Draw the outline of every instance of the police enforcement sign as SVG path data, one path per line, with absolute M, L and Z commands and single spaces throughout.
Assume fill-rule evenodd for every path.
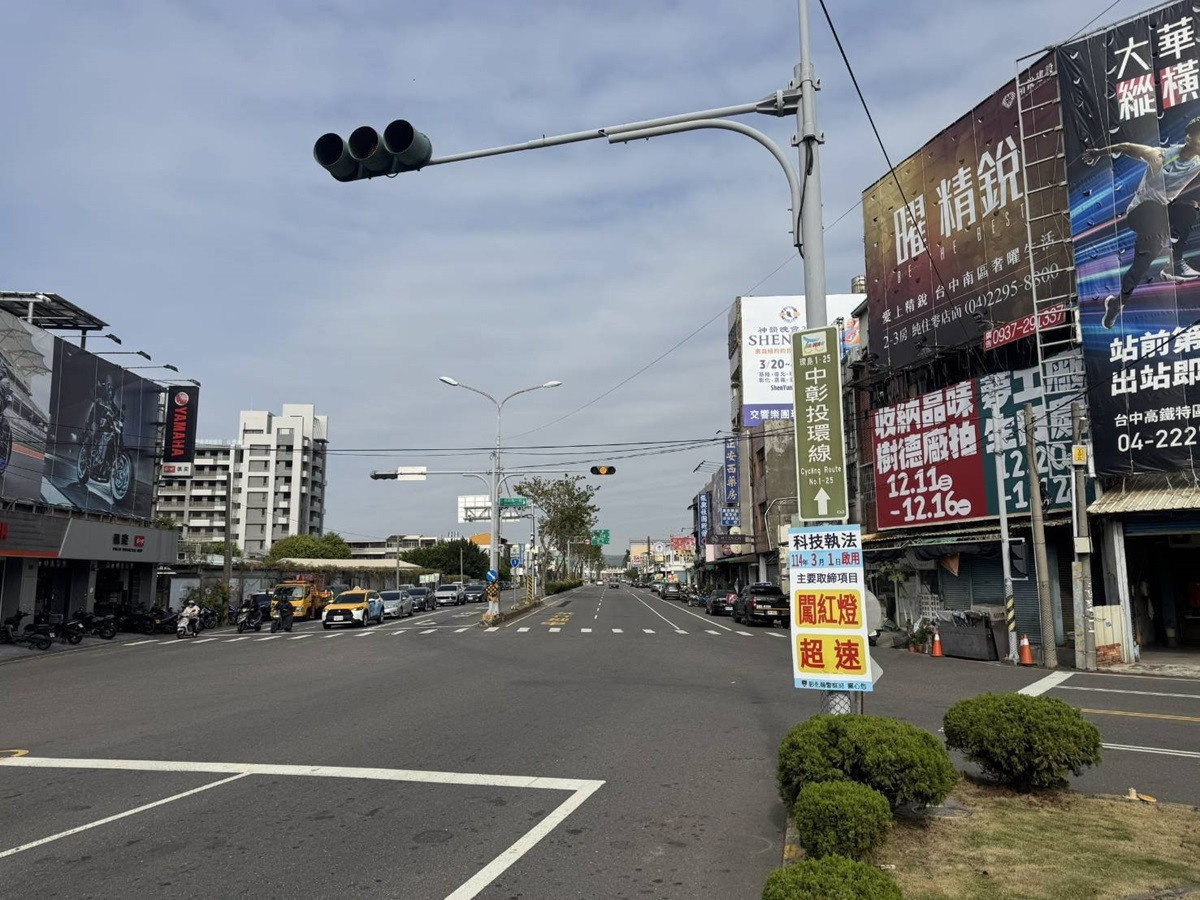
M 831 691 L 871 691 L 873 687 L 872 662 L 869 653 L 861 529 L 859 525 L 835 525 L 822 527 L 790 529 L 788 548 L 791 598 L 790 623 L 794 683 L 796 688 Z

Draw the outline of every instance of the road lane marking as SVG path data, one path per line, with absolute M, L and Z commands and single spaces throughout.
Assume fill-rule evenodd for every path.
M 340 767 L 142 760 L 49 759 L 26 756 L 0 760 L 0 766 L 17 766 L 37 768 L 66 768 L 174 772 L 208 772 L 232 776 L 105 819 L 0 854 L 5 856 L 167 803 L 253 774 L 337 778 L 354 778 L 386 781 L 537 789 L 567 792 L 571 794 L 532 828 L 448 896 L 446 900 L 472 900 L 549 834 L 606 783 L 598 780 L 477 774 L 429 771 Z
M 1200 752 L 1141 746 L 1106 743 L 1102 743 L 1101 746 L 1106 749 L 1121 750 L 1135 752 L 1139 752 L 1188 758 L 1200 759 Z
M 620 634 L 624 633 L 622 628 L 612 628 L 612 633 L 616 634 Z
M 434 633 L 438 630 L 435 628 L 430 628 L 419 632 L 423 635 Z
M 643 632 L 649 634 L 654 634 L 655 632 L 653 629 L 645 628 L 644 627 Z
M 635 598 L 647 608 L 674 629 L 678 627 L 676 624 L 658 612 L 641 598 Z
M 485 633 L 488 632 L 495 632 L 499 630 L 499 626 L 492 626 L 485 629 Z
M 736 633 L 743 636 L 754 636 L 749 632 L 738 630 Z
M 773 631 L 772 632 L 768 632 L 768 636 L 773 636 L 778 638 L 787 639 L 787 635 L 777 633 Z
M 590 628 L 581 628 L 581 633 L 592 633 L 592 629 Z
M 678 629 L 676 629 L 676 633 L 686 635 L 688 632 L 684 630 Z
M 562 631 L 561 627 L 551 627 L 547 630 L 551 633 L 557 633 Z
M 528 626 L 524 626 L 517 629 L 518 633 L 525 633 L 530 631 L 530 628 Z
M 1081 712 L 1094 714 L 1109 715 L 1187 722 L 1195 722 L 1200 723 L 1200 717 L 1132 711 L 1124 711 L 1088 708 L 1080 708 Z
M 276 639 L 283 636 L 279 635 L 270 635 L 254 639 L 259 642 L 264 641 Z
M 130 647 L 135 646 L 141 645 L 149 643 L 155 643 L 154 639 L 148 639 L 140 641 L 132 642 L 125 645 Z
M 718 631 L 707 629 L 706 628 L 706 633 L 713 634 L 711 635 L 721 636 L 721 633 Z
M 467 627 L 462 627 L 454 629 L 454 633 L 458 634 L 470 630 L 471 626 L 465 626 Z
M 294 636 L 289 638 L 289 640 L 297 640 L 306 638 L 312 635 L 305 634 Z
M 235 637 L 223 639 L 223 642 L 233 642 L 238 641 L 249 640 L 249 636 L 238 636 L 240 637 Z
M 362 638 L 363 637 L 372 635 L 376 632 L 372 630 L 364 630 L 360 632 L 355 636 Z
M 323 635 L 323 638 L 333 638 L 341 635 L 341 632 L 334 632 L 327 634 Z
M 1125 689 L 1104 688 L 1064 685 L 1057 689 L 1064 690 L 1070 690 L 1127 694 L 1139 696 L 1151 696 L 1200 700 L 1200 695 L 1194 694 L 1175 693 L 1144 691 L 1137 691 Z
M 732 631 L 733 629 L 718 622 L 712 621 L 713 617 L 695 613 L 686 608 L 682 608 L 677 611 L 683 612 L 696 618 L 708 625 L 713 625 L 726 631 Z M 669 603 L 672 601 L 661 601 L 660 602 Z
M 210 642 L 218 640 L 219 639 L 215 638 L 208 638 L 195 640 L 194 643 L 199 644 Z
M 1017 691 L 1017 693 L 1032 696 L 1038 696 L 1048 691 L 1064 682 L 1072 676 L 1073 672 L 1054 672 L 1039 680 Z
M 400 635 L 408 633 L 410 629 L 406 628 L 402 628 L 400 629 L 396 629 L 393 633 L 393 635 Z
M 67 837 L 122 819 L 139 813 L 243 778 L 251 773 L 241 772 L 230 777 L 176 794 L 81 826 L 0 852 L 0 859 Z

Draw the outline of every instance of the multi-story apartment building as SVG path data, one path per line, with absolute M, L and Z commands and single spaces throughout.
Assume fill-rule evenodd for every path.
M 401 554 L 413 549 L 434 547 L 440 539 L 434 536 L 416 535 L 389 535 L 383 540 L 355 540 L 347 541 L 353 559 L 394 559 Z
M 224 541 L 226 530 L 226 493 L 232 487 L 232 539 L 247 556 L 264 555 L 275 541 L 298 534 L 322 535 L 324 526 L 328 421 L 309 404 L 284 404 L 280 414 L 249 409 L 240 413 L 237 439 L 231 442 L 199 441 L 190 477 L 165 477 L 159 482 L 155 500 L 155 515 L 172 517 L 183 526 L 182 540 L 193 542 Z

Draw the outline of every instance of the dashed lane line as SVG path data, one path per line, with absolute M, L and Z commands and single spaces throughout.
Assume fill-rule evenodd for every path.
M 654 634 L 655 632 L 653 629 L 645 628 L 644 627 L 643 632 L 649 634 Z
M 466 627 L 461 627 L 454 630 L 456 634 L 465 632 L 470 630 L 470 625 Z
M 680 629 L 676 629 L 676 633 L 685 635 L 689 633 L 688 632 L 684 630 Z
M 527 626 L 522 626 L 517 629 L 518 633 L 526 633 L 530 631 L 530 628 Z
M 561 627 L 551 627 L 547 630 L 551 633 L 558 633 L 562 631 Z
M 288 639 L 291 640 L 297 640 L 304 639 L 311 636 L 307 634 L 303 634 L 301 635 L 294 636 Z
M 193 642 L 199 644 L 210 642 L 218 640 L 219 639 L 215 638 L 208 638 L 200 639 Z
M 142 645 L 149 643 L 155 643 L 154 639 L 149 639 L 140 641 L 132 642 L 125 645 L 129 647 Z
M 592 628 L 588 628 L 584 627 L 586 628 L 581 628 L 581 633 L 592 633 Z
M 736 633 L 743 636 L 751 636 L 753 635 L 749 632 L 738 630 Z
M 495 632 L 499 630 L 499 626 L 493 626 L 485 629 L 485 632 Z
M 721 632 L 715 630 L 707 629 L 706 628 L 706 633 L 718 636 L 722 635 L 721 634 Z
M 711 621 L 713 617 L 707 616 L 703 616 L 685 608 L 679 608 L 678 611 L 694 617 L 708 625 L 714 625 L 718 628 L 728 631 L 735 630 L 718 622 Z M 670 601 L 661 601 L 659 602 L 670 603 Z
M 424 635 L 428 634 L 435 633 L 437 629 L 435 628 L 432 628 L 421 631 L 420 634 Z
M 767 633 L 768 635 L 783 639 L 787 639 L 788 635 L 781 634 L 773 631 Z
M 616 634 L 620 634 L 624 633 L 622 628 L 612 628 L 612 633 Z

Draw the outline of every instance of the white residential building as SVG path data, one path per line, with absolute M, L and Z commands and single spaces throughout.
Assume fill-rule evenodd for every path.
M 191 478 L 161 478 L 155 500 L 155 515 L 171 516 L 183 525 L 183 541 L 224 541 L 227 477 L 232 469 L 232 538 L 247 556 L 263 556 L 274 542 L 296 534 L 323 534 L 324 524 L 328 423 L 325 415 L 316 415 L 312 404 L 283 404 L 282 414 L 251 410 L 241 411 L 236 442 L 198 441 Z

